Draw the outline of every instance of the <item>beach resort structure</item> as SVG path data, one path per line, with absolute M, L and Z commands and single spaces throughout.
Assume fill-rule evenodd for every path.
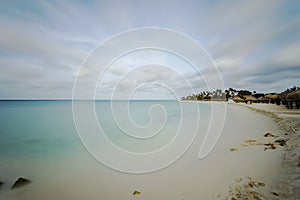
M 214 92 L 202 92 L 199 94 L 195 94 L 185 97 L 182 98 L 182 100 L 199 101 L 232 101 L 236 103 L 245 103 L 249 104 L 256 103 L 264 103 L 269 104 L 284 105 L 289 109 L 294 109 L 292 108 L 300 109 L 300 88 L 298 87 L 295 87 L 288 89 L 286 91 L 279 93 L 281 94 L 275 93 L 264 94 L 260 93 L 256 94 L 254 91 L 252 95 L 252 92 L 245 90 L 238 91 L 231 88 L 223 93 L 221 90 L 217 90 Z

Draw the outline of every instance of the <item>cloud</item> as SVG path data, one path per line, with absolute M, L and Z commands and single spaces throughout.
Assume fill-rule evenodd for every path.
M 98 44 L 113 35 L 125 30 L 150 26 L 170 28 L 185 33 L 204 46 L 215 62 L 221 74 L 226 87 L 232 87 L 265 91 L 281 91 L 288 87 L 299 84 L 300 66 L 299 56 L 300 48 L 300 15 L 298 11 L 300 6 L 297 2 L 276 0 L 272 1 L 185 1 L 128 1 L 34 1 L 17 4 L 11 1 L 0 1 L 0 24 L 1 28 L 0 37 L 0 98 L 70 98 L 77 71 L 88 54 Z M 144 82 L 164 81 L 180 94 L 186 95 L 191 92 L 185 84 L 185 80 L 189 82 L 195 90 L 207 89 L 203 77 L 213 82 L 217 78 L 217 74 L 205 63 L 201 71 L 202 77 L 190 66 L 176 58 L 165 53 L 160 52 L 154 53 L 144 52 L 121 59 L 110 68 L 103 83 L 103 90 L 100 97 L 106 98 L 116 81 L 125 73 L 140 65 L 158 63 L 169 66 L 185 78 L 181 80 L 178 76 L 163 70 L 159 70 L 155 67 L 138 71 L 127 80 L 123 82 L 119 92 L 125 91 Z M 152 85 L 139 91 L 159 94 L 167 98 L 169 94 L 156 85 Z M 88 77 L 96 71 L 86 70 L 81 76 Z M 84 88 L 90 87 L 92 82 L 88 82 Z M 102 54 L 103 58 L 108 55 Z

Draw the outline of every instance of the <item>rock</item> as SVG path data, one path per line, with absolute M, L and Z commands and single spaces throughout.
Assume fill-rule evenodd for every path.
M 276 136 L 269 132 L 265 134 L 264 137 L 276 137 Z
M 286 144 L 286 140 L 282 139 L 278 139 L 280 140 L 276 140 L 275 143 L 279 144 L 281 146 L 285 146 Z
M 298 167 L 300 167 L 300 157 L 299 155 Z
M 18 177 L 18 178 L 12 186 L 11 189 L 14 189 L 25 185 L 30 183 L 30 180 L 27 179 L 22 177 Z
M 136 196 L 136 195 L 140 195 L 142 193 L 140 192 L 135 190 L 132 194 Z
M 1 190 L 1 186 L 5 183 L 0 181 L 0 188 Z
M 271 194 L 273 194 L 274 196 L 278 196 L 280 195 L 276 192 L 271 192 Z
M 230 148 L 231 153 L 233 151 L 238 151 L 238 149 L 236 148 Z

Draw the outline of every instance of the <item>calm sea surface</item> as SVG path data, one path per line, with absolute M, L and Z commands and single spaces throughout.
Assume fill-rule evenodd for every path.
M 236 183 L 234 178 L 247 176 L 256 178 L 266 184 L 263 190 L 268 190 L 274 177 L 278 174 L 281 164 L 281 149 L 274 151 L 263 151 L 263 146 L 251 147 L 241 147 L 245 140 L 250 139 L 262 140 L 265 133 L 271 132 L 279 136 L 279 129 L 271 119 L 241 106 L 219 103 L 164 101 L 77 101 L 72 105 L 72 101 L 0 101 L 0 181 L 5 183 L 0 187 L 0 200 L 80 200 L 84 199 L 91 200 L 122 200 L 141 199 L 145 200 L 162 199 L 166 200 L 183 199 L 215 199 L 219 194 L 223 200 L 228 194 L 228 186 Z M 29 179 L 31 183 L 16 189 L 10 189 L 16 179 L 21 176 Z M 198 154 L 203 143 L 205 152 L 214 149 L 203 159 L 199 159 Z M 131 174 L 126 172 L 146 172 L 157 169 L 150 173 Z M 230 152 L 229 148 L 239 148 L 238 152 Z M 136 196 L 132 194 L 135 190 L 140 191 L 140 195 Z M 225 124 L 221 123 L 225 114 Z M 222 108 L 227 105 L 226 113 Z M 218 136 L 219 140 L 215 143 Z
M 106 167 L 91 156 L 83 145 L 77 132 L 72 110 L 72 101 L 27 101 L 0 101 L 0 181 L 5 183 L 0 190 L 0 195 L 8 199 L 18 199 L 21 192 L 24 198 L 41 198 L 43 193 L 48 194 L 54 192 L 58 186 L 73 184 L 74 178 L 83 179 L 92 176 L 96 173 L 102 173 L 114 171 Z M 210 115 L 210 104 L 182 103 L 186 106 L 180 106 L 180 102 L 174 101 L 98 101 L 94 102 L 88 101 L 77 101 L 76 106 L 81 113 L 76 114 L 82 118 L 80 124 L 85 127 L 85 119 L 87 125 L 91 118 L 96 118 L 100 126 L 108 139 L 117 146 L 130 152 L 148 153 L 162 148 L 175 137 L 184 122 L 187 130 L 191 133 L 189 137 L 193 136 L 192 132 L 197 130 L 195 124 L 199 118 L 198 108 L 200 108 L 202 126 L 206 125 Z M 33 183 L 13 191 L 9 189 L 18 176 L 29 178 Z M 95 108 L 95 115 L 85 116 L 85 111 L 92 103 Z M 56 193 L 57 198 L 65 199 L 69 192 L 61 192 L 61 196 Z M 93 128 L 88 126 L 79 134 L 87 134 Z M 93 185 L 102 184 L 101 180 L 88 180 Z M 96 151 L 103 151 L 100 140 Z M 94 191 L 88 191 L 92 198 Z M 184 117 L 185 122 L 182 121 L 183 113 L 186 113 Z

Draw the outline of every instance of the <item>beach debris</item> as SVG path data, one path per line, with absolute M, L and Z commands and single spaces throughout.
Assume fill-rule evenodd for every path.
M 240 177 L 238 178 L 236 178 L 235 180 L 236 182 L 240 182 L 244 179 Z
M 264 146 L 265 146 L 264 151 L 271 149 L 276 149 L 278 147 L 276 143 L 268 142 L 270 143 L 265 143 Z
M 247 177 L 248 181 L 246 185 L 245 183 L 245 187 L 251 187 L 249 188 L 258 187 L 263 187 L 266 185 L 262 182 L 254 181 L 249 177 Z
M 140 192 L 136 190 L 135 190 L 132 194 L 136 196 L 136 195 L 140 195 L 142 193 Z
M 271 194 L 273 194 L 274 196 L 278 196 L 280 195 L 276 192 L 271 192 Z
M 238 151 L 238 148 L 230 148 L 230 152 L 237 151 Z
M 261 145 L 261 143 L 256 141 L 257 142 L 251 142 L 250 145 L 253 146 Z
M 283 139 L 282 139 L 275 140 L 275 143 L 277 143 L 281 146 L 285 146 L 286 145 L 286 141 L 288 141 Z
M 244 141 L 247 143 L 256 142 L 258 140 L 249 139 Z
M 261 143 L 256 140 L 250 139 L 244 141 L 247 143 L 250 143 L 247 145 L 254 146 L 261 145 Z
M 284 146 L 286 145 L 286 141 L 288 141 L 283 139 L 278 139 L 277 141 L 276 139 L 274 143 L 272 142 L 265 143 L 264 146 L 265 146 L 264 151 L 271 149 L 275 149 L 280 146 Z
M 261 182 L 252 180 L 250 177 L 246 177 L 248 178 L 240 178 L 242 179 L 239 185 L 229 187 L 229 192 L 230 198 L 228 199 L 235 200 L 245 200 L 254 199 L 261 200 L 265 199 L 264 195 L 263 194 L 260 190 L 259 188 L 265 186 L 265 184 Z
M 11 189 L 14 189 L 25 185 L 30 183 L 31 181 L 23 177 L 18 177 L 18 178 L 12 186 Z
M 269 132 L 265 134 L 264 137 L 279 137 L 274 135 L 273 134 Z

